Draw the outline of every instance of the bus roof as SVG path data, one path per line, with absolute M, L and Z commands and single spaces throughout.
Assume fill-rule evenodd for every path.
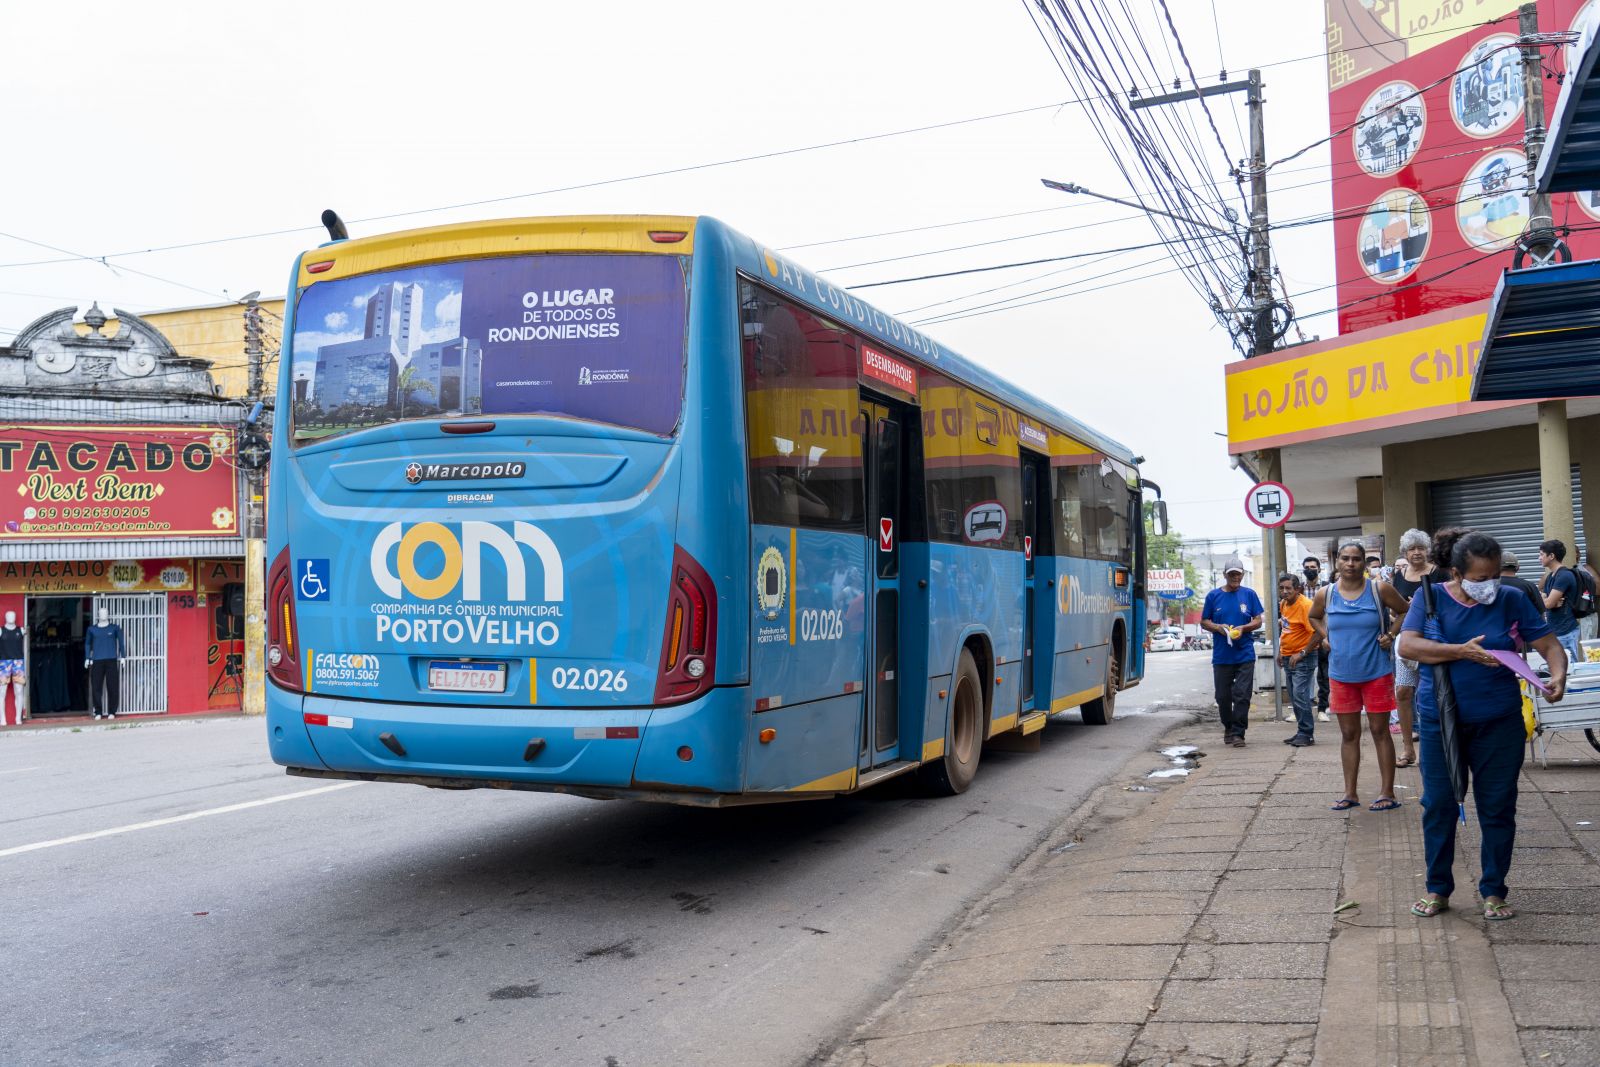
M 831 317 L 846 321 L 885 344 L 975 387 L 1019 411 L 1068 434 L 1106 456 L 1135 466 L 1138 459 L 1131 449 L 989 371 L 870 304 L 830 283 L 711 217 L 698 218 L 701 245 L 716 236 L 726 242 L 732 258 L 744 272 Z
M 882 343 L 977 388 L 1021 412 L 1065 432 L 1100 453 L 1129 464 L 1138 462 L 1132 450 L 1035 396 L 1015 386 L 908 325 L 709 216 L 599 215 L 514 218 L 450 224 L 382 234 L 326 244 L 302 254 L 296 269 L 296 288 L 340 277 L 462 258 L 547 252 L 623 252 L 686 255 L 709 242 L 718 245 L 737 268 L 826 315 L 847 322 Z

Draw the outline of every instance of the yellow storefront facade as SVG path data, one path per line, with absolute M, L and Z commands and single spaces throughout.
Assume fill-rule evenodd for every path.
M 1224 374 L 1229 449 L 1253 475 L 1283 480 L 1295 495 L 1295 511 L 1287 530 L 1324 557 L 1335 540 L 1358 536 L 1392 562 L 1403 531 L 1464 522 L 1492 533 L 1527 560 L 1524 571 L 1538 569 L 1529 549 L 1547 536 L 1587 547 L 1600 541 L 1600 399 L 1480 403 L 1469 400 L 1489 306 L 1484 301 L 1232 364 Z

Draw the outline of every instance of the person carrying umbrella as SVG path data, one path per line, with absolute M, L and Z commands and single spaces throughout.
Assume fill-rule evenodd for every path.
M 1426 893 L 1411 906 L 1413 914 L 1429 918 L 1447 909 L 1454 888 L 1453 861 L 1458 813 L 1463 817 L 1469 778 L 1481 833 L 1479 890 L 1485 920 L 1505 920 L 1515 916 L 1506 900 L 1506 879 L 1514 847 L 1517 783 L 1524 756 L 1525 733 L 1517 675 L 1491 653 L 1515 651 L 1517 638 L 1539 651 L 1551 671 L 1546 701 L 1560 701 L 1565 689 L 1568 658 L 1536 606 L 1519 589 L 1501 583 L 1502 547 L 1490 536 L 1454 526 L 1435 533 L 1431 553 L 1434 564 L 1451 576 L 1447 583 L 1423 585 L 1408 610 L 1400 637 L 1400 654 L 1421 664 L 1415 700 L 1422 748 L 1423 824 L 1427 870 Z

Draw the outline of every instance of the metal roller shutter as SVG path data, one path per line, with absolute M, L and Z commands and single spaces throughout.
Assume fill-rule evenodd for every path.
M 1539 472 L 1535 470 L 1430 483 L 1431 512 L 1434 529 L 1457 525 L 1478 529 L 1496 538 L 1503 547 L 1517 553 L 1523 574 L 1538 570 L 1538 546 L 1544 539 Z M 1578 467 L 1573 465 L 1571 475 L 1575 530 L 1583 530 L 1582 500 Z M 1577 559 L 1569 547 L 1567 563 Z

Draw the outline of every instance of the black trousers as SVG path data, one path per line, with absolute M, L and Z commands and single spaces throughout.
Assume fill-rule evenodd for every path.
M 1330 687 L 1329 664 L 1329 650 L 1320 647 L 1317 653 L 1317 711 L 1322 712 L 1328 711 L 1329 703 Z
M 90 683 L 94 713 L 98 715 L 105 711 L 112 715 L 118 713 L 120 700 L 120 677 L 119 662 L 116 658 L 92 660 L 90 671 Z M 107 702 L 102 706 L 102 689 Z
M 1253 661 L 1236 664 L 1213 664 L 1215 694 L 1222 726 L 1227 737 L 1243 737 L 1247 731 L 1255 665 Z

